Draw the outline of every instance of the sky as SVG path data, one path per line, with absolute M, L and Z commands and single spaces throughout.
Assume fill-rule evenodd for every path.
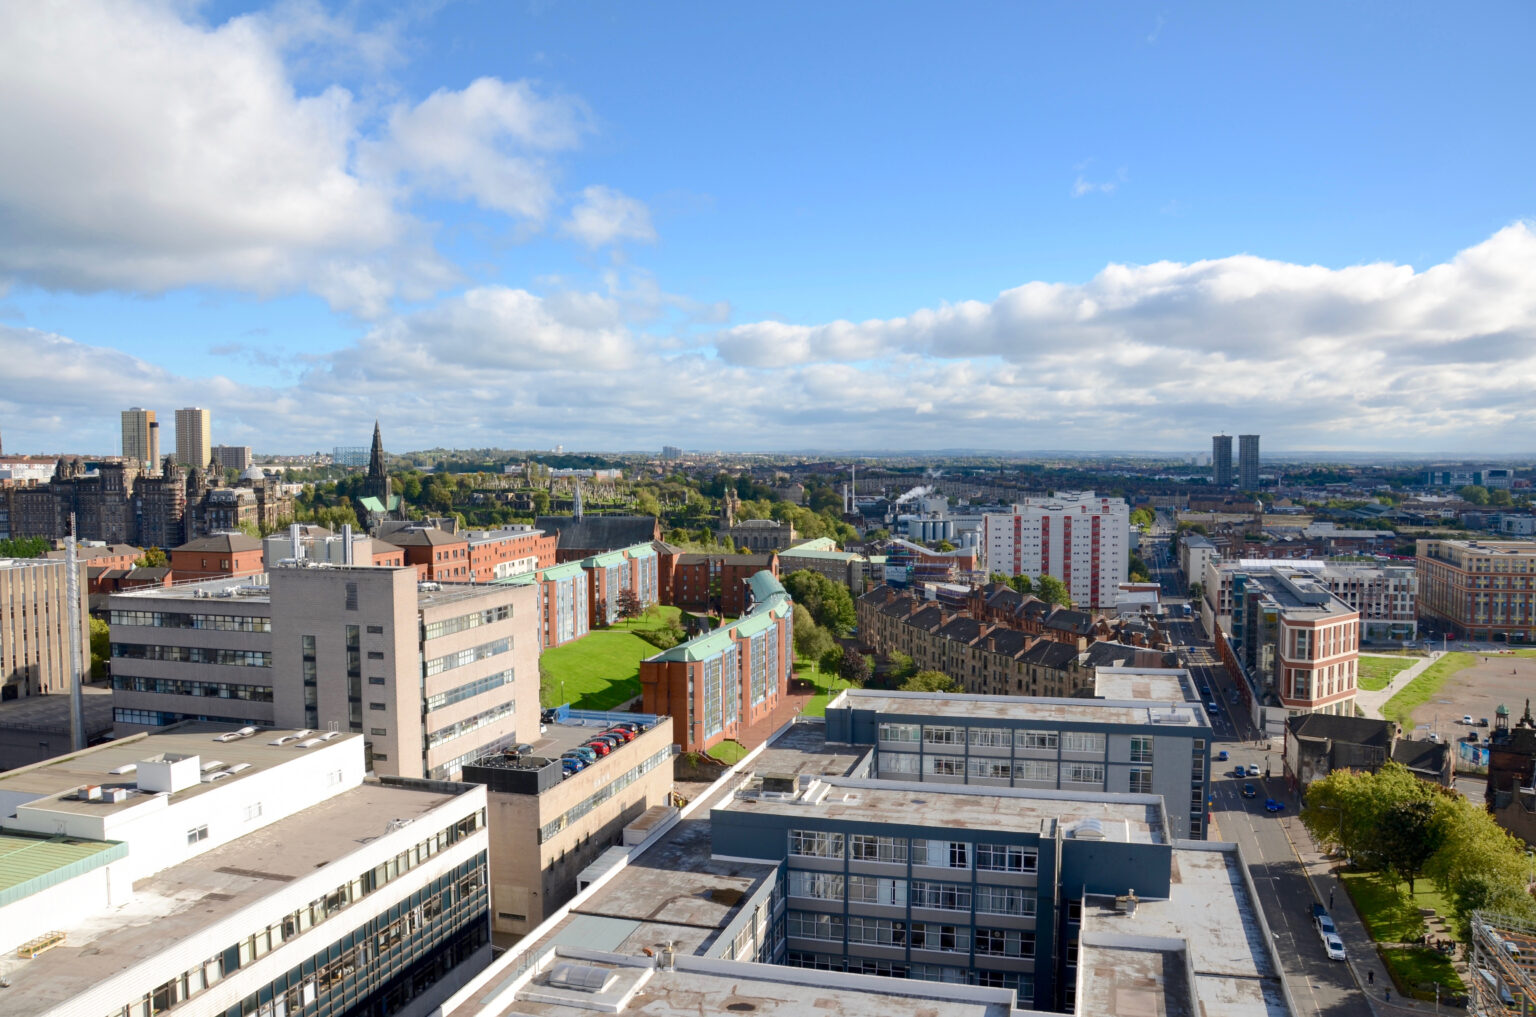
M 1408 3 L 655 3 L 513 0 L 371 3 L 74 0 L 0 5 L 0 436 L 6 452 L 117 454 L 120 409 L 157 409 L 169 444 L 175 407 L 209 407 L 215 442 L 287 454 L 366 444 L 378 418 L 388 447 L 800 450 L 947 448 L 1208 451 L 1211 433 L 1262 433 L 1265 449 L 1536 454 L 1536 137 L 1530 129 L 1536 5 Z

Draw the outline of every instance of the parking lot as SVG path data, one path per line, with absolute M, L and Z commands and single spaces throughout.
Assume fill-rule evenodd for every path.
M 1493 726 L 1497 706 L 1504 703 L 1511 711 L 1511 723 L 1517 722 L 1525 708 L 1525 703 L 1536 691 L 1536 659 L 1492 652 L 1473 654 L 1473 664 L 1446 679 L 1437 694 L 1415 711 L 1415 725 L 1427 725 L 1443 737 L 1453 739 L 1464 737 L 1468 730 L 1461 723 L 1462 715 L 1470 715 L 1475 722 L 1486 717 Z

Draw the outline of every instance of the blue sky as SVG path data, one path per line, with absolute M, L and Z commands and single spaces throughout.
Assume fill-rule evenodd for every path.
M 1528 108 L 1536 9 L 1527 4 L 1167 4 L 767 5 L 460 2 L 412 6 L 123 2 L 0 12 L 0 192 L 0 358 L 0 430 L 10 451 L 115 451 L 119 408 L 209 405 L 217 438 L 276 453 L 359 443 L 377 415 L 392 446 L 812 448 L 1201 449 L 1214 430 L 1263 432 L 1268 448 L 1532 452 L 1536 252 Z

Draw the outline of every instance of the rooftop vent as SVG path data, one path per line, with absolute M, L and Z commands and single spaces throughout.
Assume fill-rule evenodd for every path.
M 1074 839 L 1099 840 L 1104 840 L 1105 836 L 1101 819 L 1095 817 L 1090 817 L 1078 822 L 1073 831 Z
M 137 769 L 138 763 L 129 763 L 114 768 L 108 771 L 109 774 L 121 776 L 132 773 Z
M 318 737 L 313 737 L 300 742 L 294 747 L 301 749 L 306 749 L 311 748 L 322 743 L 325 739 Z
M 239 762 L 229 766 L 227 771 L 233 774 L 237 774 L 247 769 L 251 768 L 252 764 L 248 762 Z
M 611 970 L 588 965 L 565 962 L 556 965 L 552 968 L 547 980 L 548 986 L 567 990 L 594 994 L 604 992 L 617 975 Z

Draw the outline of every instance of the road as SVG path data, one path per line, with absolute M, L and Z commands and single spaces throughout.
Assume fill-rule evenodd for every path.
M 1245 711 L 1234 711 L 1237 691 L 1194 621 L 1177 618 L 1167 624 L 1174 641 L 1185 647 L 1193 677 L 1209 703 L 1218 705 L 1210 714 L 1215 736 L 1212 753 L 1213 828 L 1209 838 L 1238 843 L 1247 862 L 1284 966 L 1284 976 L 1303 1016 L 1372 1017 L 1373 1009 L 1347 964 L 1328 960 L 1312 921 L 1311 907 L 1318 899 L 1283 825 L 1263 805 L 1271 797 L 1284 801 L 1284 814 L 1293 814 L 1298 803 L 1285 793 L 1279 742 L 1261 738 Z M 1170 556 L 1165 535 L 1156 532 L 1143 543 L 1143 556 L 1163 590 L 1171 615 L 1181 612 L 1187 587 Z M 1238 767 L 1257 766 L 1260 776 L 1235 776 Z M 1243 785 L 1252 784 L 1256 797 L 1245 798 Z

